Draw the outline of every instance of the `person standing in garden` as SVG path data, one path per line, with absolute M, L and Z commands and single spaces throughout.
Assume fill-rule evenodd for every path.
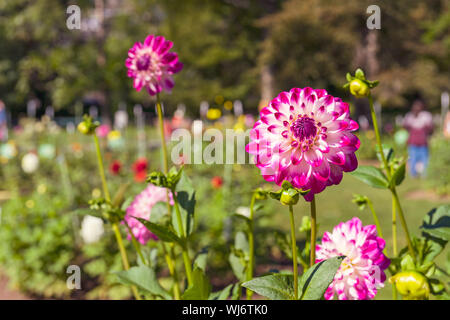
M 1 99 L 0 102 L 0 141 L 6 141 L 8 137 L 7 130 L 7 121 L 6 108 L 4 103 Z
M 428 148 L 428 140 L 433 131 L 433 122 L 431 113 L 425 110 L 425 104 L 420 100 L 415 100 L 412 106 L 411 111 L 406 114 L 403 124 L 404 128 L 409 132 L 409 137 L 407 142 L 408 146 L 409 162 L 409 170 L 412 177 L 417 177 L 418 173 L 425 175 L 428 162 L 429 153 Z

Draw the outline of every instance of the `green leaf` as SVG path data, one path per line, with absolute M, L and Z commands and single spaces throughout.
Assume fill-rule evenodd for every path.
M 387 162 L 389 163 L 392 158 L 394 154 L 394 152 L 393 148 L 387 145 L 384 144 L 382 145 L 383 153 Z M 381 162 L 382 160 L 381 156 L 378 146 L 376 149 L 376 153 L 377 157 Z
M 192 185 L 191 181 L 187 176 L 184 171 L 182 171 L 180 179 L 177 184 L 176 189 L 175 189 L 180 208 L 183 226 L 186 236 L 188 236 L 193 232 L 194 222 L 194 214 L 196 201 L 195 198 L 195 191 Z M 172 223 L 179 237 L 181 237 L 179 230 L 178 221 L 175 213 L 172 216 Z
M 208 278 L 200 268 L 196 267 L 192 273 L 193 281 L 193 285 L 186 290 L 182 296 L 182 300 L 207 300 L 210 294 L 211 290 L 211 285 Z
M 171 295 L 162 288 L 159 283 L 156 277 L 155 271 L 147 266 L 139 266 L 133 267 L 126 271 L 120 271 L 115 273 L 119 278 L 121 282 L 131 285 L 134 285 L 143 290 L 154 295 L 159 296 L 165 299 L 172 299 Z
M 417 269 L 415 267 L 415 266 L 414 262 L 412 258 L 409 254 L 406 254 L 402 259 L 400 263 L 402 272 L 403 271 L 409 271 Z
M 319 300 L 323 299 L 324 293 L 331 283 L 342 262 L 345 257 L 343 256 L 339 256 L 322 261 L 316 264 L 309 268 L 307 272 L 303 274 L 299 282 L 300 294 L 301 300 Z
M 371 186 L 377 188 L 388 188 L 389 184 L 388 180 L 387 179 L 380 169 L 377 168 L 372 166 L 359 166 L 355 171 L 351 172 L 351 176 L 352 175 L 358 179 Z
M 437 208 L 431 210 L 424 218 L 422 226 L 423 232 L 428 234 L 436 238 L 440 239 L 444 241 L 450 241 L 450 205 L 443 205 Z
M 175 242 L 182 246 L 183 246 L 183 242 L 172 230 L 167 227 L 163 225 L 156 224 L 144 219 L 136 217 L 133 217 L 143 224 L 149 230 L 153 233 L 161 240 L 165 242 Z
M 392 176 L 391 179 L 390 183 L 390 187 L 396 186 L 401 184 L 405 177 L 406 168 L 406 164 L 404 163 L 402 163 L 396 170 Z
M 247 288 L 259 294 L 272 300 L 295 300 L 294 285 L 294 279 L 292 274 L 274 274 L 272 275 L 255 278 L 242 284 L 242 286 Z
M 355 77 L 361 80 L 365 80 L 365 75 L 362 69 L 360 68 L 358 68 L 355 72 Z
M 229 261 L 232 268 L 233 272 L 238 279 L 242 281 L 245 279 L 246 274 L 245 274 L 247 266 L 247 261 L 249 250 L 249 244 L 245 234 L 241 231 L 236 233 L 234 247 L 234 251 L 233 249 L 229 256 Z
M 205 247 L 197 256 L 194 261 L 194 267 L 197 267 L 204 271 L 206 270 L 206 266 L 208 254 L 208 251 Z
M 163 201 L 159 201 L 152 207 L 149 221 L 156 224 L 162 224 L 165 222 L 165 218 L 169 217 L 168 211 L 168 207 L 167 202 Z
M 347 72 L 346 75 L 346 79 L 349 83 L 350 82 L 354 79 L 353 78 L 349 72 Z
M 208 299 L 209 300 L 227 300 L 227 299 L 229 296 L 234 285 L 235 284 L 230 284 L 222 290 L 212 293 L 210 295 Z

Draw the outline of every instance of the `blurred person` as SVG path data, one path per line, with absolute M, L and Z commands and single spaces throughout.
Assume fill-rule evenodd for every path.
M 447 137 L 445 138 L 450 139 L 450 111 L 448 111 L 445 118 L 444 123 L 443 129 L 444 137 Z
M 419 171 L 424 176 L 427 168 L 429 155 L 428 142 L 429 138 L 433 131 L 433 122 L 431 113 L 425 110 L 425 104 L 420 100 L 415 100 L 410 111 L 406 115 L 403 122 L 403 127 L 409 132 L 409 137 L 407 142 L 409 158 L 409 170 L 412 177 L 417 177 Z
M 7 122 L 6 107 L 3 101 L 1 99 L 0 101 L 0 141 L 5 141 L 8 139 Z

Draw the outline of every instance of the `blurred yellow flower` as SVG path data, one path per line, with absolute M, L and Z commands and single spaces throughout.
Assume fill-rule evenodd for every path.
M 217 95 L 215 98 L 215 100 L 216 104 L 220 105 L 223 104 L 224 100 L 224 97 L 221 95 Z
M 235 130 L 233 131 L 240 132 L 244 132 L 245 130 L 246 129 L 244 124 L 240 122 L 239 122 L 235 124 L 233 129 Z
M 109 132 L 107 137 L 109 141 L 110 140 L 116 140 L 121 138 L 121 134 L 120 131 L 117 130 L 113 130 Z
M 224 104 L 224 108 L 227 110 L 232 110 L 233 106 L 233 105 L 232 101 L 227 100 Z
M 102 194 L 101 190 L 97 188 L 96 188 L 94 189 L 93 189 L 92 193 L 92 197 L 95 198 L 100 198 Z
M 47 186 L 44 184 L 40 184 L 39 186 L 38 184 L 37 191 L 39 194 L 43 194 L 46 193 L 47 189 Z
M 217 108 L 210 108 L 207 113 L 207 119 L 212 120 L 216 120 L 220 118 L 222 114 L 221 110 Z
M 366 133 L 366 137 L 371 140 L 375 138 L 375 134 L 373 130 L 368 130 Z
M 31 200 L 27 200 L 25 204 L 27 208 L 31 209 L 34 208 L 35 204 L 35 203 L 34 201 L 30 199 Z

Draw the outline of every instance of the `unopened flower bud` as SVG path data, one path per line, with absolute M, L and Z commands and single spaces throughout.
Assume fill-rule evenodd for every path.
M 87 124 L 85 124 L 87 123 L 83 121 L 79 123 L 77 128 L 80 133 L 85 134 L 89 134 L 89 128 Z
M 369 87 L 366 83 L 359 79 L 355 79 L 350 82 L 350 90 L 351 94 L 358 98 L 360 98 L 368 96 L 370 92 L 370 88 Z
M 390 283 L 394 284 L 398 291 L 404 298 L 406 300 L 421 300 L 429 298 L 430 289 L 427 278 L 419 272 L 413 271 L 405 271 L 398 273 L 389 279 Z
M 281 194 L 280 201 L 283 205 L 296 205 L 299 199 L 299 194 L 296 189 L 290 188 L 292 189 L 284 190 L 283 190 Z

